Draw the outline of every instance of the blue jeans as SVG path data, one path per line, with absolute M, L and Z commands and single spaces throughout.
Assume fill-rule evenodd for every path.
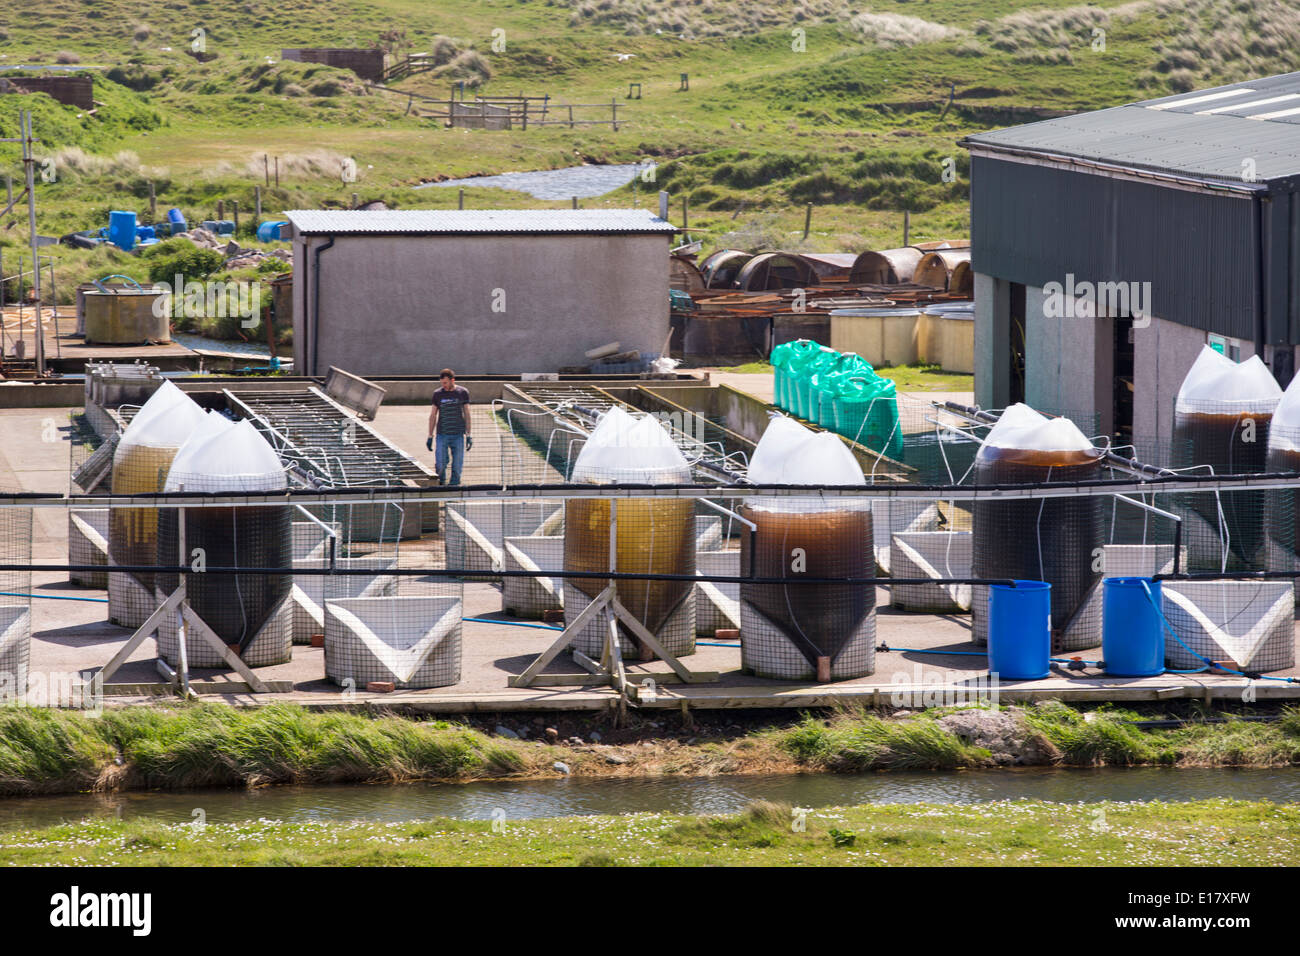
M 446 468 L 449 456 L 451 461 L 451 485 L 460 485 L 465 448 L 464 435 L 451 435 L 437 434 L 435 440 L 435 469 L 442 484 L 447 484 L 446 475 Z

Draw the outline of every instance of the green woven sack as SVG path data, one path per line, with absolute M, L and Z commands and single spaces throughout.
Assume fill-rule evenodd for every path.
M 902 456 L 903 443 L 896 398 L 895 382 L 873 374 L 869 375 L 845 375 L 839 384 L 839 394 L 834 401 L 834 431 L 896 461 Z

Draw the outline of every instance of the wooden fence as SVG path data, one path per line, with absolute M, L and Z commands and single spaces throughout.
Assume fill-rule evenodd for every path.
M 409 91 L 394 90 L 371 84 L 371 89 L 407 98 L 406 114 L 442 121 L 449 127 L 491 129 L 528 129 L 532 127 L 555 126 L 573 128 L 606 124 L 616 131 L 630 122 L 618 114 L 627 107 L 613 98 L 607 103 L 557 103 L 548 94 L 541 96 L 476 96 L 471 99 L 458 99 L 453 96 L 443 99 Z

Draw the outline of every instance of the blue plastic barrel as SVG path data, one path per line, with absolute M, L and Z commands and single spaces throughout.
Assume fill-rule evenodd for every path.
M 281 226 L 286 225 L 288 221 L 268 221 L 261 224 L 257 230 L 257 240 L 263 242 L 272 242 L 281 239 L 280 230 Z
M 1051 584 L 1039 581 L 1016 580 L 1013 585 L 990 585 L 989 590 L 988 649 L 989 670 L 1003 680 L 1034 680 L 1046 677 L 1050 671 L 1051 627 Z
M 1103 580 L 1103 656 L 1106 673 L 1113 676 L 1137 677 L 1158 676 L 1164 672 L 1164 641 L 1162 620 L 1157 608 L 1163 603 L 1160 581 L 1139 577 L 1116 577 Z
M 175 235 L 187 231 L 188 227 L 183 214 L 179 208 L 171 208 L 168 212 L 168 221 L 170 224 L 170 234 Z
M 137 228 L 135 212 L 111 211 L 109 223 L 109 238 L 111 242 L 125 251 L 129 251 L 134 248 L 137 237 L 136 232 Z

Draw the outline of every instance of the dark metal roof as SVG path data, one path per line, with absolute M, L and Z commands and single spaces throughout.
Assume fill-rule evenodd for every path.
M 1079 160 L 1151 173 L 1187 177 L 1246 188 L 1274 186 L 1289 190 L 1300 186 L 1300 73 L 1290 73 L 1048 120 L 970 136 L 962 142 L 971 149 L 1029 154 L 1048 159 Z
M 674 234 L 676 226 L 645 209 L 563 210 L 294 210 L 283 213 L 299 234 L 352 235 L 372 235 L 557 234 Z

